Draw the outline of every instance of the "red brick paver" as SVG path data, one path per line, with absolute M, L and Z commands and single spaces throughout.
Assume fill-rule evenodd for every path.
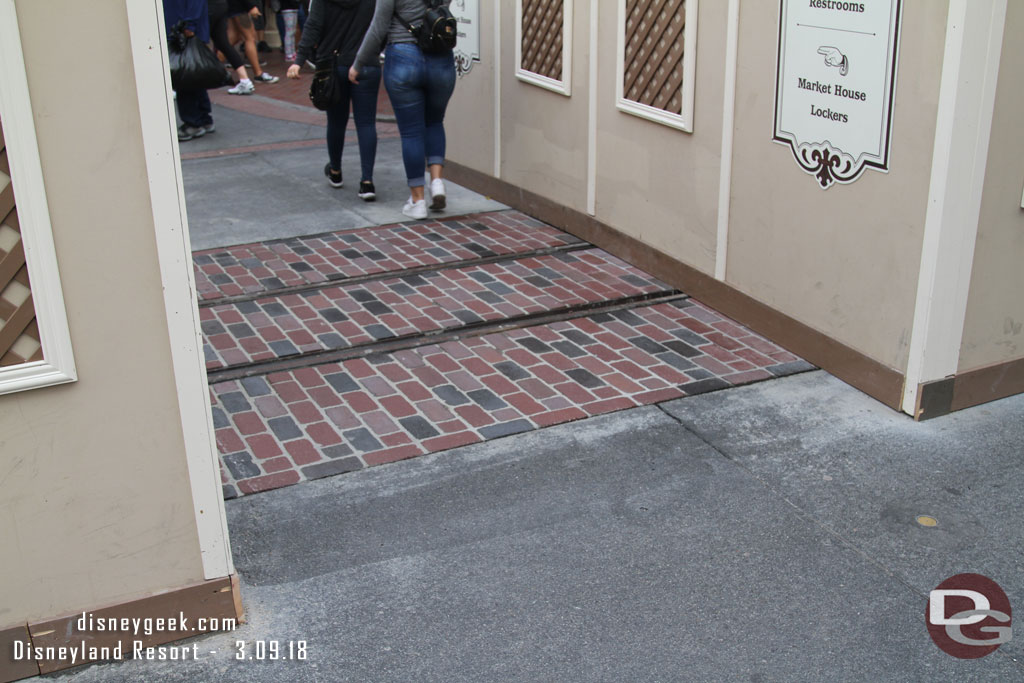
M 211 389 L 217 438 L 224 466 L 225 495 L 230 497 L 264 490 L 644 404 L 645 405 L 809 369 L 810 365 L 694 300 L 636 308 L 386 354 L 214 384 Z M 738 371 L 716 359 L 727 347 L 736 352 L 757 349 L 757 369 Z M 277 398 L 286 411 L 271 417 L 258 407 L 269 398 Z M 328 390 L 340 400 L 334 407 L 325 406 Z M 697 322 L 705 335 L 692 331 Z

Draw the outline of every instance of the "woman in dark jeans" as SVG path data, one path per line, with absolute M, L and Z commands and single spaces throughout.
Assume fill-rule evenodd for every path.
M 426 0 L 378 0 L 372 22 L 349 73 L 349 81 L 356 82 L 378 63 L 380 48 L 387 42 L 383 77 L 394 111 L 402 141 L 403 160 L 411 195 L 402 212 L 413 219 L 427 218 L 424 174 L 425 166 L 429 168 L 431 180 L 431 209 L 440 210 L 446 207 L 446 194 L 442 176 L 446 145 L 443 121 L 448 102 L 454 89 L 456 77 L 454 58 L 450 50 L 440 54 L 426 54 L 421 51 L 411 33 L 398 17 L 414 27 L 422 20 L 427 10 Z
M 376 198 L 373 175 L 377 143 L 376 120 L 377 102 L 381 77 L 379 66 L 365 69 L 362 78 L 351 84 L 346 78 L 374 13 L 374 0 L 316 0 L 311 6 L 294 63 L 287 69 L 288 78 L 298 78 L 301 66 L 310 58 L 316 63 L 337 54 L 338 81 L 342 88 L 341 102 L 327 110 L 327 147 L 329 159 L 324 171 L 330 185 L 336 188 L 343 187 L 341 161 L 350 103 L 355 121 L 361 162 L 361 180 L 357 196 L 368 202 Z

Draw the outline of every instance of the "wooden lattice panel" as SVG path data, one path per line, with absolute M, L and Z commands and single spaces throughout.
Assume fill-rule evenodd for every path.
M 25 258 L 3 132 L 0 121 L 0 366 L 9 366 L 31 361 L 42 360 L 42 351 Z
M 625 99 L 676 114 L 682 114 L 682 92 L 685 18 L 685 0 L 626 0 L 625 47 L 623 92 Z
M 563 0 L 522 0 L 521 69 L 558 81 L 563 80 L 562 67 L 563 39 Z

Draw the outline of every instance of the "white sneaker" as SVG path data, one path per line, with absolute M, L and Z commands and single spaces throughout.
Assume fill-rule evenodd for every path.
M 432 198 L 432 202 L 430 208 L 433 210 L 443 210 L 446 206 L 446 197 L 445 186 L 441 178 L 431 180 L 430 187 L 430 191 Z
M 227 90 L 228 94 L 239 95 L 249 95 L 254 92 L 255 88 L 251 80 L 247 79 L 243 79 L 235 86 Z
M 426 218 L 428 214 L 425 200 L 414 201 L 410 196 L 401 212 L 407 216 L 414 219 L 422 219 Z

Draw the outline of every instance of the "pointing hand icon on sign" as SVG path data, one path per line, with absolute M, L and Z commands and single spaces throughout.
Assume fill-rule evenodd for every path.
M 822 46 L 818 48 L 817 53 L 824 56 L 826 65 L 839 68 L 841 76 L 847 76 L 849 69 L 849 64 L 846 55 L 842 54 L 837 48 L 828 46 Z

